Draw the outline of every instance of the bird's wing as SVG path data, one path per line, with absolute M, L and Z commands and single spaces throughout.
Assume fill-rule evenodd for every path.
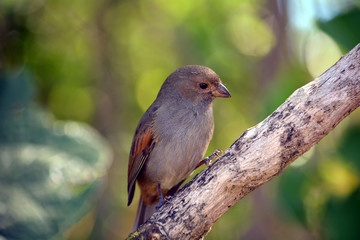
M 136 184 L 136 180 L 139 174 L 150 154 L 154 146 L 156 141 L 152 127 L 152 122 L 156 113 L 157 107 L 151 106 L 147 111 L 142 118 L 136 130 L 131 149 L 129 158 L 128 173 L 128 206 L 131 203 L 133 198 Z

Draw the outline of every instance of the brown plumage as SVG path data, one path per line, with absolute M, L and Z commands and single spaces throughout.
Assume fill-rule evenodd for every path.
M 174 193 L 181 184 L 193 171 L 202 159 L 205 153 L 213 134 L 214 124 L 213 120 L 212 103 L 216 97 L 230 97 L 229 93 L 215 72 L 206 67 L 194 65 L 180 67 L 168 77 L 163 84 L 156 99 L 144 114 L 137 127 L 130 152 L 128 170 L 128 206 L 132 201 L 137 180 L 141 194 L 137 215 L 133 229 L 134 230 L 151 216 L 159 199 L 158 184 L 164 197 L 169 191 Z

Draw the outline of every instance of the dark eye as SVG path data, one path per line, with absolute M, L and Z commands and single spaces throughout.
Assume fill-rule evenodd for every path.
M 208 84 L 204 83 L 200 83 L 199 86 L 201 89 L 206 89 L 208 86 Z

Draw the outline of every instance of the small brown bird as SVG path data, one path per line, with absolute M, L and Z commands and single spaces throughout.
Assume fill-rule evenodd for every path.
M 136 129 L 130 152 L 128 170 L 128 205 L 131 204 L 134 194 L 136 180 L 140 188 L 141 194 L 133 231 L 142 224 L 153 214 L 157 202 L 165 196 L 174 194 L 183 182 L 194 170 L 203 158 L 213 134 L 214 125 L 212 103 L 216 97 L 229 98 L 230 94 L 215 72 L 207 67 L 195 65 L 190 65 L 179 68 L 168 77 L 163 84 L 155 100 L 142 117 Z

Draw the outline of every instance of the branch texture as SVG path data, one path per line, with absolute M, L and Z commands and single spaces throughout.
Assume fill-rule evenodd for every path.
M 210 229 L 214 222 L 239 200 L 255 189 L 278 175 L 296 159 L 316 144 L 333 129 L 347 116 L 360 105 L 360 43 L 319 77 L 305 86 L 296 90 L 284 103 L 262 122 L 244 132 L 217 161 L 196 176 L 175 195 L 169 202 L 165 204 L 143 225 L 136 232 L 129 236 L 129 239 L 198 239 L 204 237 Z

